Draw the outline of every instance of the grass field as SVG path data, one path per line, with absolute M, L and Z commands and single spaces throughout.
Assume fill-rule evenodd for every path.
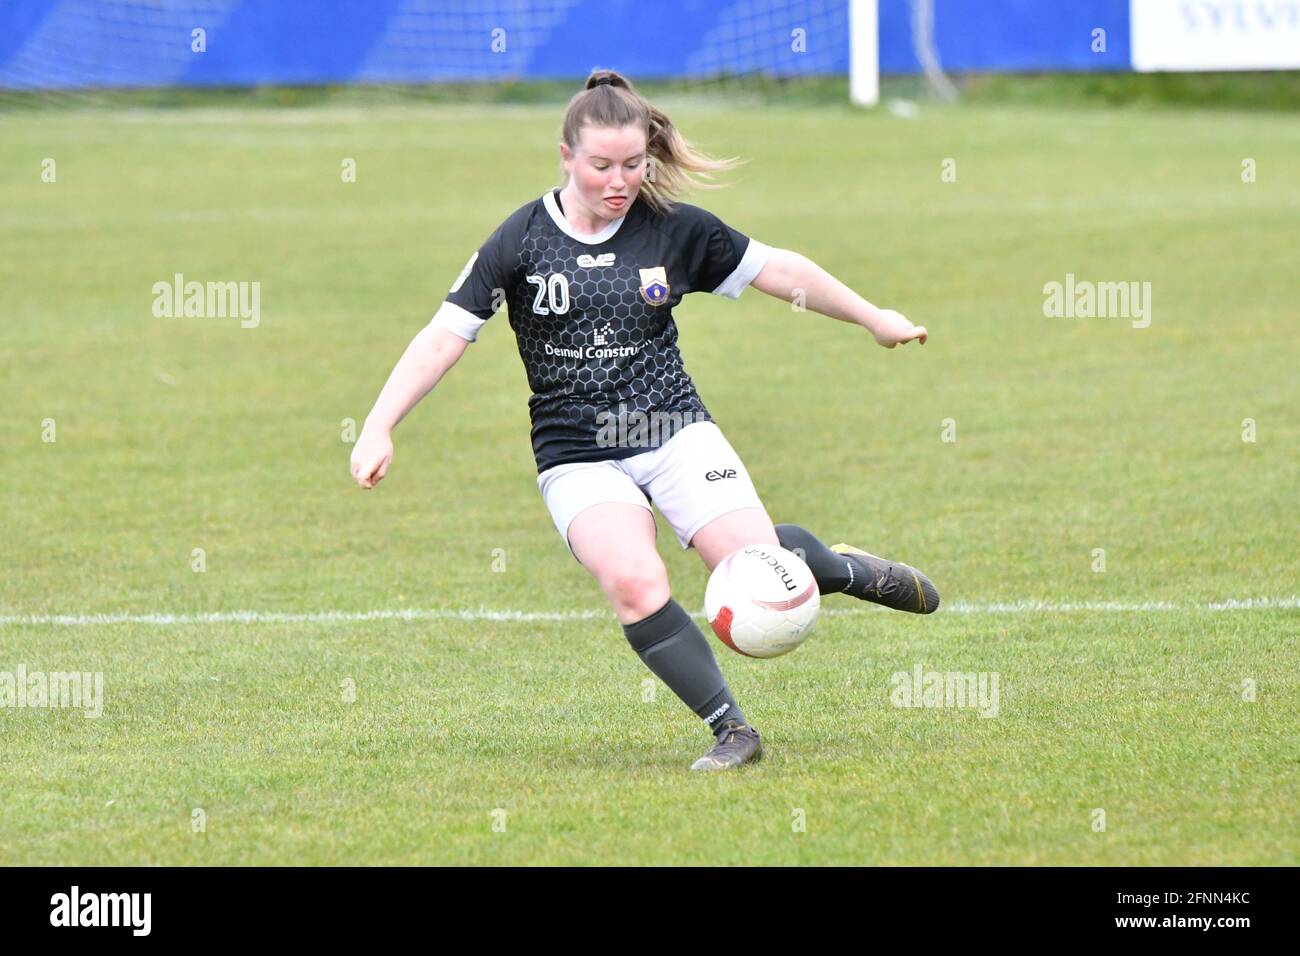
M 394 470 L 374 493 L 348 481 L 344 419 L 361 419 L 410 336 L 429 318 L 470 252 L 508 213 L 555 182 L 558 106 L 34 111 L 0 114 L 0 440 L 12 454 L 0 487 L 0 670 L 103 672 L 103 717 L 68 709 L 0 708 L 0 862 L 47 864 L 507 863 L 1300 864 L 1300 561 L 1296 560 L 1300 386 L 1295 263 L 1300 221 L 1300 114 L 969 106 L 900 119 L 833 108 L 748 110 L 673 101 L 670 114 L 703 147 L 751 160 L 727 190 L 691 198 L 762 241 L 803 251 L 873 301 L 900 309 L 932 332 L 925 349 L 880 350 L 864 332 L 748 291 L 738 303 L 696 295 L 677 310 L 685 358 L 704 399 L 746 462 L 773 517 L 918 564 L 940 585 L 946 608 L 920 619 L 828 597 L 816 635 L 793 656 L 764 663 L 717 650 L 730 683 L 767 742 L 768 759 L 740 773 L 702 778 L 686 770 L 709 742 L 698 721 L 642 668 L 592 583 L 565 551 L 536 490 L 522 370 L 504 314 L 398 431 Z M 154 317 L 152 285 L 180 272 L 188 279 L 261 282 L 261 321 Z M 1000 713 L 891 707 L 889 675 L 915 668 L 999 674 Z M 1150 281 L 1152 320 L 1045 318 L 1043 285 L 1070 275 L 1093 281 Z M 704 568 L 659 530 L 677 598 L 690 609 L 702 606 Z M 344 159 L 356 159 L 357 182 L 340 182 Z M 360 620 L 361 611 L 420 611 Z

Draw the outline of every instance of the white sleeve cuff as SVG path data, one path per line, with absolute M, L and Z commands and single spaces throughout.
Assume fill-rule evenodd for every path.
M 750 237 L 746 251 L 736 268 L 712 293 L 734 299 L 738 299 L 744 289 L 759 275 L 771 251 L 770 247 Z
M 449 331 L 470 342 L 475 342 L 479 330 L 485 323 L 486 319 L 480 319 L 467 310 L 449 301 L 444 301 L 430 322 Z

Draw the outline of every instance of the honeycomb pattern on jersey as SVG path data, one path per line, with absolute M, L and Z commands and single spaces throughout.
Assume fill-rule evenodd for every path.
M 549 427 L 571 433 L 575 428 L 590 432 L 594 446 L 600 411 L 616 412 L 621 404 L 628 412 L 691 412 L 698 421 L 710 418 L 687 373 L 677 346 L 678 333 L 670 311 L 681 299 L 675 292 L 660 306 L 651 306 L 641 295 L 638 265 L 619 262 L 612 266 L 583 268 L 576 263 L 580 254 L 598 255 L 612 243 L 587 246 L 556 230 L 535 224 L 524 237 L 518 253 L 520 281 L 508 303 L 509 318 L 533 394 L 529 403 L 535 438 Z M 544 292 L 539 305 L 551 314 L 535 314 L 532 308 L 540 290 L 524 276 L 547 278 L 558 272 L 568 276 L 569 308 L 560 314 L 550 310 L 550 295 Z M 589 355 L 588 347 L 608 350 L 635 349 L 631 354 Z M 558 349 L 581 350 L 582 357 L 562 353 Z

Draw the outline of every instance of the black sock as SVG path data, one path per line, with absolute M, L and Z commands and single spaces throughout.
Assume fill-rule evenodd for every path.
M 671 597 L 663 608 L 644 619 L 623 626 L 628 642 L 651 671 L 655 674 L 716 733 L 725 721 L 735 720 L 747 723 L 722 675 L 707 639 L 690 615 Z
M 859 568 L 856 572 L 853 565 L 844 555 L 836 554 L 809 532 L 801 527 L 790 524 L 779 524 L 774 527 L 781 547 L 797 554 L 808 564 L 817 582 L 820 594 L 837 593 L 854 594 L 855 589 L 864 587 L 867 583 Z

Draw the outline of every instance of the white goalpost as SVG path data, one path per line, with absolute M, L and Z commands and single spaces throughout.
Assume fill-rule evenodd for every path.
M 850 99 L 856 106 L 876 106 L 879 101 L 879 65 L 878 0 L 850 0 L 849 11 L 850 46 Z

